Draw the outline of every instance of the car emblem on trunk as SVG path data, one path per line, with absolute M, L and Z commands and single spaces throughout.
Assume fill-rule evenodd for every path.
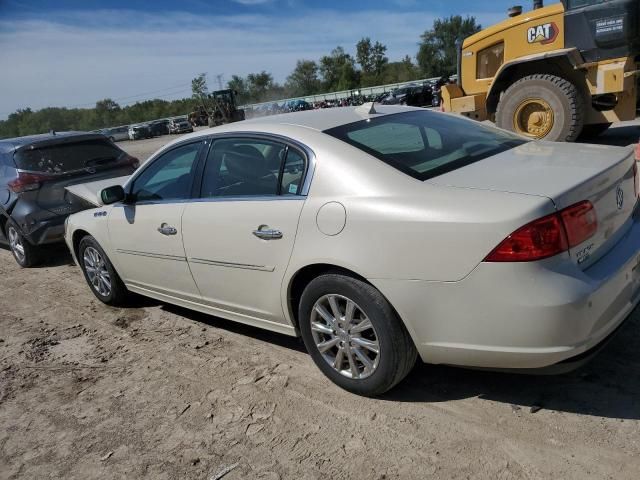
M 616 190 L 616 201 L 617 207 L 618 209 L 622 209 L 624 200 L 624 193 L 621 187 L 619 185 Z

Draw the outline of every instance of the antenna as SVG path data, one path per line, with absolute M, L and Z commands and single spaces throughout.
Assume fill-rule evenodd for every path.
M 375 109 L 374 104 L 374 102 L 369 102 L 363 104 L 355 109 L 356 112 L 361 114 L 370 115 L 374 115 L 378 113 Z

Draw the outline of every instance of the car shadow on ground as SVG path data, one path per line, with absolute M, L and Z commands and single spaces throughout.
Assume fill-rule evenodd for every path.
M 619 419 L 640 419 L 640 307 L 632 315 L 600 353 L 584 366 L 570 373 L 558 375 L 517 374 L 468 369 L 418 363 L 406 379 L 380 399 L 398 402 L 435 403 L 476 397 L 505 404 L 514 410 L 536 410 L 540 409 Z M 302 340 L 170 305 L 162 305 L 165 310 L 211 326 L 300 352 L 306 352 Z
M 69 251 L 65 245 L 51 245 L 42 250 L 40 262 L 32 268 L 45 268 L 69 265 L 73 265 L 73 260 Z M 10 252 L 9 246 L 3 243 L 0 243 L 0 249 Z
M 593 137 L 585 139 L 581 139 L 579 143 L 588 143 L 613 146 L 627 146 L 638 142 L 640 138 L 640 126 L 636 125 L 623 125 L 625 126 L 612 127 L 605 133 L 597 137 Z

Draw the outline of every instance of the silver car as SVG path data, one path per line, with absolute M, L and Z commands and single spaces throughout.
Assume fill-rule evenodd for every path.
M 189 121 L 186 117 L 180 117 L 178 118 L 170 119 L 169 124 L 169 133 L 172 134 L 188 133 L 193 132 L 193 127 Z
M 100 207 L 70 216 L 65 238 L 95 296 L 107 304 L 121 304 L 130 291 L 221 317 L 302 338 L 315 363 L 337 385 L 361 395 L 380 395 L 406 377 L 418 357 L 429 363 L 508 369 L 566 368 L 594 352 L 621 324 L 640 300 L 640 222 L 637 212 L 636 162 L 631 149 L 533 141 L 460 117 L 408 107 L 368 105 L 274 116 L 231 124 L 183 137 L 160 150 L 124 185 L 104 189 L 92 201 Z

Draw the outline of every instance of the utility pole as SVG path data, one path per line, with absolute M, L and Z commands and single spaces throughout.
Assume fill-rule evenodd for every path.
M 224 75 L 222 74 L 217 74 L 216 77 L 218 82 L 219 90 L 222 90 L 223 88 L 223 84 L 222 80 Z

